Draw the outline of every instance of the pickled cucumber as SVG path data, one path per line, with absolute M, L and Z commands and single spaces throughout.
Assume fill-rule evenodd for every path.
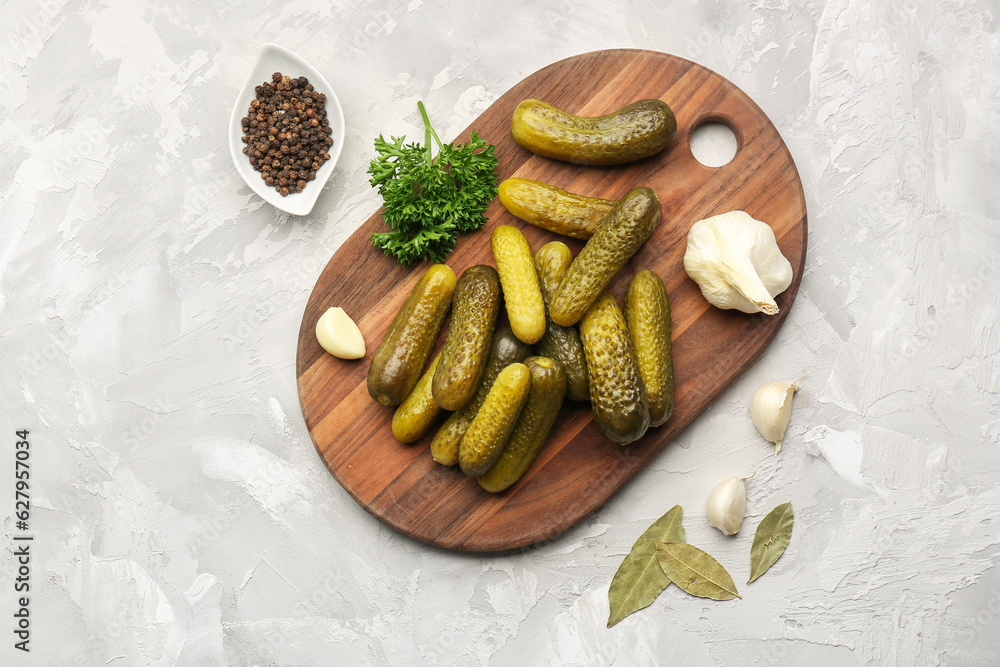
M 490 492 L 498 493 L 518 481 L 536 458 L 545 443 L 561 407 L 567 386 L 566 376 L 559 361 L 537 356 L 527 359 L 524 363 L 530 373 L 530 387 L 527 399 L 512 433 L 498 460 L 489 471 L 477 478 L 480 486 Z
M 650 420 L 648 399 L 624 317 L 614 297 L 604 290 L 580 321 L 580 334 L 586 359 L 590 383 L 591 402 L 596 426 L 603 435 L 620 444 L 626 444 L 640 438 L 648 428 Z
M 615 202 L 611 200 L 586 197 L 582 195 L 571 193 L 539 181 L 510 177 L 499 184 L 499 199 L 506 209 L 515 216 L 535 226 L 563 235 L 585 240 L 591 237 L 599 224 L 613 208 Z
M 550 304 L 550 315 L 553 321 L 564 326 L 576 324 L 601 292 L 649 237 L 660 219 L 661 207 L 655 193 L 647 187 L 638 187 L 629 191 L 615 206 L 571 264 Z
M 675 117 L 668 105 L 657 99 L 642 100 L 628 105 L 613 113 L 597 117 L 585 117 L 573 115 L 537 99 L 528 99 L 521 102 L 514 111 L 510 130 L 516 142 L 536 154 L 573 163 L 595 165 L 612 165 L 625 163 L 653 155 L 665 149 L 675 136 L 677 127 Z
M 626 298 L 624 313 L 635 352 L 639 369 L 649 402 L 650 426 L 659 426 L 668 420 L 674 409 L 674 386 L 671 350 L 671 325 L 668 295 L 662 281 L 658 275 L 648 270 L 642 270 L 635 275 L 629 285 Z
M 394 437 L 401 442 L 408 443 L 418 440 L 427 430 L 442 410 L 433 397 L 431 387 L 435 371 L 441 358 L 439 353 L 432 361 L 411 392 L 397 408 L 393 416 L 391 428 Z
M 516 423 L 530 390 L 531 378 L 529 369 L 523 363 L 513 363 L 501 371 L 476 415 L 461 442 L 459 452 L 459 463 L 461 468 L 467 475 L 476 476 L 486 473 L 494 464 L 501 453 Z
M 433 397 L 442 408 L 452 411 L 459 409 L 471 400 L 484 370 L 489 353 L 492 336 L 500 306 L 501 297 L 499 276 L 494 268 L 486 265 L 476 265 L 465 270 L 458 279 L 453 297 L 451 322 L 432 386 Z
M 519 229 L 510 225 L 501 225 L 493 230 L 491 237 L 491 246 L 502 286 L 505 304 L 512 331 L 522 341 L 528 344 L 532 344 L 539 340 L 545 331 L 545 309 L 538 282 L 530 247 L 527 240 Z
M 550 316 L 547 320 L 545 333 L 535 346 L 536 352 L 539 356 L 548 357 L 558 361 L 562 364 L 567 381 L 567 397 L 575 401 L 589 401 L 589 383 L 584 355 L 578 332 L 575 327 L 564 327 L 552 321 Z M 566 271 L 572 260 L 572 253 L 565 244 L 557 241 L 546 244 L 535 253 L 535 265 L 543 297 L 547 308 Z
M 459 448 L 461 441 L 501 370 L 512 363 L 524 361 L 530 354 L 530 347 L 519 340 L 508 327 L 501 327 L 494 332 L 489 356 L 483 376 L 471 401 L 448 417 L 434 436 L 430 448 L 433 459 L 442 465 L 451 466 L 458 464 Z
M 442 264 L 433 264 L 418 281 L 390 325 L 373 358 L 369 371 L 367 383 L 369 393 L 381 405 L 398 406 L 410 392 L 418 380 L 434 346 L 442 324 L 450 306 L 457 279 L 452 269 Z

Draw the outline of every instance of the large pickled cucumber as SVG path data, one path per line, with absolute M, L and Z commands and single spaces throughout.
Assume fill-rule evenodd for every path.
M 391 427 L 394 437 L 401 442 L 408 443 L 418 440 L 427 430 L 442 410 L 433 397 L 431 386 L 435 372 L 442 355 L 438 354 L 431 362 L 428 368 L 418 381 L 411 392 L 397 408 L 393 416 Z
M 501 295 L 500 280 L 495 268 L 485 265 L 476 265 L 465 270 L 459 278 L 455 288 L 450 326 L 432 386 L 433 397 L 442 408 L 452 411 L 459 409 L 471 400 L 484 370 L 490 349 L 490 344 L 500 305 Z
M 499 373 L 510 364 L 524 361 L 530 354 L 531 347 L 517 339 L 509 327 L 503 327 L 496 330 L 493 336 L 489 357 L 481 380 L 471 401 L 448 417 L 434 436 L 430 448 L 433 459 L 445 466 L 457 465 L 460 443 L 473 419 L 483 403 Z
M 436 341 L 441 326 L 449 308 L 457 280 L 452 269 L 442 264 L 433 264 L 418 281 L 390 325 L 373 358 L 369 371 L 367 383 L 370 395 L 380 404 L 392 406 L 399 405 L 410 392 L 418 380 Z
M 589 401 L 589 383 L 584 355 L 578 332 L 575 327 L 565 327 L 554 322 L 549 318 L 546 323 L 546 332 L 535 346 L 536 352 L 539 356 L 548 357 L 558 361 L 562 364 L 567 381 L 567 396 L 574 401 Z M 535 265 L 544 300 L 547 308 L 565 273 L 572 261 L 572 253 L 566 245 L 557 241 L 546 244 L 535 253 Z
M 524 363 L 529 370 L 531 381 L 528 397 L 512 433 L 498 460 L 488 472 L 478 477 L 479 484 L 487 491 L 496 493 L 504 490 L 519 480 L 537 456 L 545 442 L 560 410 L 567 387 L 566 377 L 561 364 L 555 360 L 537 356 L 528 358 Z
M 668 420 L 674 409 L 674 386 L 671 350 L 671 325 L 669 300 L 664 284 L 658 275 L 648 270 L 642 270 L 635 275 L 629 285 L 626 298 L 624 313 L 635 352 L 639 369 L 649 402 L 650 426 L 659 426 Z
M 624 317 L 614 297 L 606 291 L 599 296 L 580 322 L 580 334 L 587 362 L 592 407 L 597 428 L 606 437 L 621 444 L 626 444 L 640 438 L 648 428 L 650 419 L 648 400 Z
M 585 117 L 573 115 L 537 99 L 528 99 L 521 102 L 514 111 L 511 124 L 512 135 L 517 143 L 536 154 L 578 164 L 605 165 L 621 164 L 653 155 L 667 147 L 676 134 L 676 120 L 668 105 L 657 99 L 642 100 L 628 105 L 611 114 L 597 117 Z
M 647 187 L 639 187 L 631 190 L 619 201 L 570 265 L 550 306 L 550 316 L 556 323 L 567 326 L 577 323 L 593 302 L 653 232 L 660 218 L 661 207 L 655 193 Z
M 501 371 L 462 440 L 459 452 L 459 463 L 461 468 L 467 475 L 477 476 L 489 471 L 501 453 L 516 423 L 529 392 L 531 383 L 530 371 L 523 363 L 513 363 Z
M 525 343 L 532 344 L 539 340 L 545 331 L 545 309 L 528 241 L 519 229 L 510 225 L 501 225 L 493 230 L 491 237 L 491 246 L 502 286 L 505 304 L 511 328 L 517 337 Z
M 498 192 L 500 201 L 511 214 L 535 226 L 563 235 L 585 240 L 591 237 L 599 224 L 613 208 L 615 201 L 588 197 L 563 190 L 539 181 L 520 178 L 509 178 L 500 183 Z

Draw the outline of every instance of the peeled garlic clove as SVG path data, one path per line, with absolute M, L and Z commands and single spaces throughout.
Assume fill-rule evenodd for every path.
M 366 353 L 365 341 L 359 329 L 353 320 L 339 307 L 331 307 L 319 319 L 316 326 L 316 337 L 321 346 L 333 356 L 344 359 L 356 359 L 363 358 Z
M 746 498 L 745 478 L 733 477 L 718 484 L 709 495 L 706 504 L 706 515 L 711 524 L 726 535 L 733 535 L 737 533 L 741 526 L 745 514 Z
M 770 442 L 775 443 L 775 455 L 780 450 L 783 437 L 790 419 L 793 395 L 798 389 L 794 383 L 789 381 L 776 381 L 763 384 L 754 392 L 750 402 L 750 410 L 753 421 L 760 433 Z

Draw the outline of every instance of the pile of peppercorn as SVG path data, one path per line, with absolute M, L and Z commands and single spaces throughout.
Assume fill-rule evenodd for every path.
M 291 78 L 275 71 L 271 81 L 255 87 L 256 98 L 251 101 L 248 115 L 242 119 L 244 154 L 249 156 L 250 163 L 269 187 L 274 187 L 283 197 L 292 192 L 302 192 L 308 181 L 314 180 L 318 169 L 330 156 L 328 151 L 333 142 L 325 108 L 326 95 L 315 90 L 305 77 Z

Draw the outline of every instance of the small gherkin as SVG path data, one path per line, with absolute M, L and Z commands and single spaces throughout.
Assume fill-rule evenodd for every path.
M 659 99 L 647 99 L 634 102 L 610 114 L 594 117 L 575 116 L 538 99 L 527 99 L 518 104 L 512 116 L 511 133 L 517 143 L 536 154 L 577 164 L 602 165 L 617 165 L 651 156 L 665 149 L 676 135 L 676 119 L 668 105 Z
M 642 270 L 633 277 L 627 291 L 624 313 L 649 401 L 650 426 L 659 426 L 668 420 L 674 409 L 674 384 L 671 345 L 671 325 L 669 300 L 664 284 L 658 275 L 648 270 Z
M 455 273 L 444 264 L 431 265 L 418 281 L 394 318 L 373 357 L 368 373 L 367 386 L 370 395 L 380 404 L 390 406 L 400 405 L 419 380 L 450 306 L 456 283 Z
M 458 410 L 471 400 L 485 368 L 489 353 L 493 332 L 499 311 L 501 298 L 500 280 L 495 268 L 485 265 L 476 265 L 465 270 L 457 280 L 452 302 L 451 324 L 441 353 L 441 361 L 436 370 L 432 384 L 433 397 L 442 408 L 451 411 Z
M 567 381 L 567 397 L 575 401 L 588 401 L 590 397 L 589 382 L 583 350 L 578 331 L 574 326 L 566 327 L 555 323 L 549 318 L 546 323 L 546 330 L 542 338 L 534 345 L 538 355 L 559 361 L 563 366 Z M 547 308 L 573 258 L 570 249 L 560 241 L 547 243 L 535 253 L 535 267 L 538 275 L 543 297 Z
M 550 358 L 534 356 L 524 362 L 530 372 L 531 382 L 528 397 L 512 433 L 499 458 L 489 471 L 479 476 L 478 481 L 482 488 L 493 493 L 501 492 L 515 483 L 524 475 L 543 447 L 556 420 L 566 392 L 566 377 L 561 363 Z
M 604 290 L 580 321 L 580 334 L 586 358 L 590 384 L 591 402 L 596 426 L 604 436 L 621 444 L 627 444 L 641 438 L 650 424 L 649 403 L 624 316 L 613 295 Z
M 447 418 L 435 435 L 430 446 L 431 455 L 435 461 L 446 466 L 453 466 L 458 463 L 460 444 L 469 426 L 481 407 L 498 375 L 504 368 L 512 363 L 524 361 L 530 354 L 530 347 L 516 338 L 509 327 L 501 327 L 494 332 L 490 352 L 484 372 L 472 400 Z
M 499 457 L 511 434 L 526 400 L 531 386 L 530 370 L 522 363 L 515 363 L 506 367 L 498 376 L 484 402 L 462 439 L 459 451 L 459 464 L 463 472 L 472 477 L 487 473 Z
M 619 201 L 570 265 L 550 306 L 550 316 L 558 325 L 569 326 L 577 323 L 612 280 L 651 235 L 660 219 L 661 207 L 656 195 L 650 188 L 639 187 L 631 190 Z

